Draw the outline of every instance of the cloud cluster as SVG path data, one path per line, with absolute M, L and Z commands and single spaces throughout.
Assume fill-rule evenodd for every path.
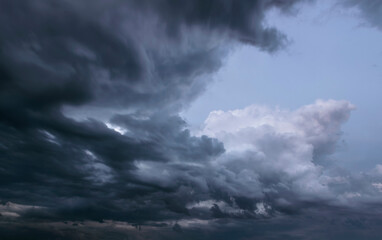
M 192 217 L 197 216 L 202 219 L 217 218 L 236 218 L 243 219 L 275 216 L 279 214 L 289 214 L 299 212 L 301 208 L 307 208 L 319 206 L 360 206 L 366 203 L 377 204 L 381 195 L 381 190 L 379 167 L 370 172 L 359 175 L 351 174 L 337 167 L 330 156 L 337 148 L 341 138 L 341 125 L 346 122 L 355 107 L 347 101 L 317 100 L 314 104 L 308 105 L 293 111 L 277 109 L 254 105 L 241 109 L 229 111 L 215 111 L 210 113 L 199 135 L 201 139 L 205 139 L 204 146 L 210 146 L 208 151 L 202 151 L 201 155 L 196 149 L 202 150 L 201 144 L 191 152 L 197 153 L 190 158 L 186 154 L 179 157 L 174 154 L 171 161 L 150 161 L 138 159 L 134 162 L 136 168 L 133 173 L 136 179 L 160 188 L 174 190 L 170 199 L 165 200 L 168 207 L 173 211 Z M 212 150 L 216 149 L 208 158 L 200 158 Z M 191 139 L 200 138 L 190 136 L 189 150 L 193 144 Z M 125 134 L 129 134 L 127 129 Z
M 285 12 L 292 8 L 298 1 L 194 1 L 185 3 L 180 1 L 75 1 L 69 0 L 59 1 L 32 1 L 0 1 L 0 24 L 0 142 L 1 154 L 0 171 L 0 199 L 27 205 L 39 205 L 49 209 L 34 217 L 66 219 L 119 219 L 139 221 L 168 218 L 187 213 L 184 200 L 196 183 L 199 189 L 208 189 L 207 183 L 190 181 L 210 160 L 224 153 L 224 145 L 214 138 L 192 136 L 177 113 L 203 91 L 213 72 L 218 69 L 224 56 L 232 45 L 239 43 L 248 43 L 267 51 L 273 51 L 283 46 L 286 38 L 282 33 L 264 23 L 265 12 L 273 7 Z M 152 173 L 160 170 L 160 166 L 176 169 L 178 174 L 169 172 L 166 179 L 159 179 Z M 96 114 L 87 114 L 92 109 Z M 150 165 L 159 166 L 150 170 Z
M 224 112 L 220 111 L 211 112 L 207 119 L 202 133 L 218 139 L 223 142 L 226 149 L 226 155 L 216 161 L 217 165 L 224 166 L 226 170 L 231 172 L 242 186 L 235 186 L 235 190 L 243 195 L 272 196 L 271 199 L 282 205 L 287 205 L 294 201 L 323 200 L 333 197 L 329 188 L 323 181 L 324 167 L 321 163 L 326 156 L 335 150 L 341 135 L 340 127 L 348 118 L 354 106 L 345 101 L 336 101 L 332 100 L 326 101 L 319 100 L 314 104 L 305 106 L 295 111 L 282 110 L 253 105 L 242 109 Z
M 184 234 L 185 239 L 194 239 L 201 229 L 206 232 L 201 238 L 227 233 L 227 238 L 248 227 L 252 220 L 276 219 L 286 214 L 296 214 L 300 209 L 348 204 L 348 199 L 376 203 L 382 188 L 380 165 L 372 172 L 357 177 L 326 166 L 327 156 L 335 151 L 340 135 L 340 127 L 348 118 L 353 106 L 345 101 L 319 101 L 295 111 L 288 111 L 255 106 L 229 112 L 215 111 L 210 114 L 200 135 L 191 134 L 185 121 L 177 114 L 203 91 L 227 53 L 235 44 L 250 44 L 265 51 L 273 52 L 283 47 L 287 41 L 286 36 L 265 23 L 265 13 L 272 8 L 291 13 L 299 0 L 278 0 L 240 1 L 232 0 L 158 1 L 114 0 L 12 1 L 0 0 L 0 234 L 11 239 L 33 236 L 32 238 L 80 239 L 101 236 L 123 225 L 129 232 L 131 227 L 125 222 L 134 223 L 138 231 L 142 223 L 149 229 L 142 237 L 169 239 Z M 68 233 L 79 225 L 84 226 L 82 234 Z M 245 238 L 255 233 L 247 229 L 240 237 Z M 130 238 L 141 239 L 142 235 L 133 232 Z M 116 231 L 114 238 L 120 238 L 125 232 Z M 222 229 L 225 223 L 230 226 L 229 230 Z M 99 233 L 101 225 L 106 232 Z M 297 225 L 304 221 L 298 218 Z M 344 201 L 332 201 L 337 198 Z

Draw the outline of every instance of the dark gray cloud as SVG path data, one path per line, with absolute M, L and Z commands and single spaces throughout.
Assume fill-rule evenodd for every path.
M 341 1 L 339 2 L 348 7 L 353 7 L 359 10 L 360 14 L 370 25 L 378 28 L 382 31 L 382 2 L 378 0 L 368 0 L 364 1 L 348 0 L 339 0 Z
M 274 29 L 267 28 L 263 25 L 264 11 L 273 6 L 288 8 L 294 1 L 283 4 L 271 1 L 244 1 L 240 3 L 229 1 L 218 3 L 214 1 L 196 1 L 188 3 L 163 1 L 159 2 L 133 1 L 60 1 L 1 1 L 0 41 L 1 45 L 0 59 L 1 85 L 0 100 L 1 130 L 1 174 L 2 184 L 1 197 L 6 200 L 48 206 L 63 211 L 67 208 L 72 209 L 71 216 L 78 210 L 81 217 L 98 218 L 98 212 L 121 212 L 118 206 L 134 204 L 134 198 L 151 198 L 151 194 L 168 195 L 175 194 L 181 184 L 176 184 L 172 187 L 162 187 L 154 182 L 146 181 L 147 176 L 136 178 L 137 161 L 146 161 L 167 163 L 196 162 L 202 163 L 224 152 L 224 147 L 217 140 L 206 137 L 192 137 L 182 121 L 177 115 L 177 111 L 202 91 L 208 81 L 208 74 L 214 72 L 220 65 L 222 55 L 226 52 L 221 44 L 244 40 L 271 52 L 282 45 L 284 37 Z M 109 121 L 121 125 L 129 131 L 124 135 L 117 133 L 98 120 L 75 121 L 64 114 L 61 109 L 67 105 L 81 110 L 97 105 L 100 114 L 111 109 L 121 109 L 131 115 L 116 115 Z M 166 207 L 176 209 L 185 207 L 174 207 L 168 197 L 160 196 L 158 208 Z M 106 201 L 108 206 L 95 210 L 94 206 L 101 206 Z M 134 210 L 139 207 L 126 207 Z
M 341 208 L 334 208 L 320 207 L 314 210 L 306 210 L 301 214 L 286 218 L 282 216 L 267 219 L 247 220 L 249 219 L 234 220 L 218 219 L 206 221 L 191 220 L 171 221 L 159 224 L 141 225 L 132 226 L 123 222 L 113 221 L 96 222 L 92 221 L 38 222 L 27 222 L 20 226 L 17 222 L 8 222 L 6 226 L 1 225 L 0 234 L 7 239 L 43 239 L 47 238 L 62 239 L 164 239 L 267 239 L 286 239 L 317 240 L 321 239 L 338 240 L 352 240 L 367 239 L 376 240 L 380 238 L 381 232 L 380 208 L 374 206 L 373 210 L 352 210 Z
M 273 28 L 267 28 L 263 23 L 264 11 L 273 6 L 286 7 L 296 1 L 285 1 L 284 5 L 276 1 L 243 1 L 239 3 L 232 1 L 195 1 L 185 4 L 180 1 L 158 1 L 154 3 L 145 1 L 115 1 L 84 1 L 80 3 L 72 1 L 51 2 L 41 1 L 30 2 L 18 1 L 2 1 L 1 28 L 2 36 L 0 41 L 2 48 L 1 55 L 2 101 L 4 110 L 25 108 L 53 108 L 64 104 L 79 105 L 89 102 L 96 105 L 140 109 L 166 108 L 177 109 L 190 101 L 204 88 L 206 81 L 203 75 L 215 71 L 220 65 L 221 57 L 225 50 L 221 48 L 221 43 L 231 39 L 248 42 L 266 50 L 272 51 L 283 45 L 285 37 Z
M 320 212 L 310 213 L 321 207 L 326 209 L 329 216 L 332 207 L 337 204 L 347 209 L 352 203 L 359 208 L 360 203 L 376 204 L 382 185 L 380 165 L 372 172 L 356 177 L 334 168 L 324 174 L 320 159 L 334 152 L 339 138 L 341 124 L 346 121 L 352 107 L 349 103 L 330 101 L 304 107 L 294 114 L 269 113 L 258 116 L 281 118 L 284 122 L 276 121 L 260 127 L 248 126 L 242 123 L 249 116 L 244 115 L 230 123 L 222 112 L 214 116 L 226 133 L 214 129 L 213 115 L 208 119 L 205 131 L 199 136 L 192 135 L 178 113 L 202 92 L 230 49 L 237 44 L 250 44 L 265 51 L 273 52 L 283 47 L 287 41 L 287 37 L 264 22 L 266 11 L 276 8 L 285 13 L 292 13 L 299 0 L 221 1 L 211 0 L 189 1 L 71 1 L 4 1 L 0 0 L 0 236 L 6 239 L 40 239 L 44 238 L 67 239 L 100 238 L 157 239 L 182 238 L 186 239 L 225 238 L 245 239 L 255 235 L 267 239 L 278 239 L 282 236 L 297 239 L 310 232 L 297 229 L 306 222 L 304 217 L 313 215 L 313 224 L 325 218 Z M 246 131 L 232 131 L 230 124 L 247 127 Z M 289 215 L 297 216 L 291 226 L 284 218 Z M 293 128 L 291 134 L 282 131 L 283 123 Z M 358 223 L 349 209 L 350 223 Z M 282 231 L 270 233 L 279 226 Z M 361 230 L 360 236 L 369 236 Z M 91 108 L 96 114 L 88 114 Z
M 12 201 L 45 206 L 55 209 L 56 214 L 70 218 L 93 219 L 113 218 L 117 219 L 154 218 L 162 215 L 159 210 L 163 208 L 177 211 L 176 208 L 183 208 L 178 203 L 174 204 L 168 200 L 178 196 L 177 190 L 182 184 L 177 182 L 171 186 L 162 186 L 156 181 L 147 181 L 151 173 L 141 178 L 136 175 L 137 166 L 136 161 L 144 161 L 160 162 L 164 164 L 171 162 L 204 162 L 224 151 L 223 145 L 215 139 L 204 137 L 199 138 L 190 136 L 188 130 L 182 130 L 183 121 L 178 117 L 167 118 L 162 120 L 155 119 L 147 120 L 134 120 L 123 117 L 124 125 L 134 129 L 134 136 L 123 135 L 111 130 L 105 124 L 92 120 L 86 122 L 76 123 L 61 116 L 61 124 L 57 115 L 54 124 L 39 125 L 36 129 L 17 130 L 13 128 L 2 126 L 2 159 L 1 192 L 2 198 Z M 136 210 L 142 207 L 146 211 L 153 211 L 150 217 Z M 145 204 L 148 199 L 152 204 Z M 122 121 L 120 115 L 117 121 Z M 131 211 L 136 212 L 126 214 Z

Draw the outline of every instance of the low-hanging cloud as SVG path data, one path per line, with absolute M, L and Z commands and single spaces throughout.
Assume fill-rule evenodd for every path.
M 0 195 L 1 199 L 27 205 L 40 205 L 51 210 L 42 212 L 40 217 L 64 219 L 115 219 L 135 221 L 169 218 L 186 213 L 184 204 L 174 201 L 186 191 L 181 186 L 194 183 L 167 184 L 166 180 L 158 181 L 145 170 L 146 163 L 167 164 L 181 171 L 187 169 L 180 163 L 187 162 L 197 172 L 199 167 L 224 152 L 224 146 L 216 139 L 192 136 L 177 113 L 204 90 L 214 72 L 220 67 L 222 58 L 229 50 L 230 46 L 240 43 L 247 43 L 267 51 L 275 51 L 284 45 L 286 36 L 264 23 L 265 11 L 275 7 L 287 12 L 299 1 L 223 1 L 193 1 L 188 3 L 164 1 L 157 2 L 145 1 L 44 1 L 32 1 L 1 1 L 0 41 L 1 45 L 0 58 L 0 119 L 1 161 L 0 170 L 1 186 Z M 95 109 L 96 114 L 91 116 L 86 113 L 91 109 Z M 75 113 L 83 117 L 74 121 Z M 114 126 L 119 126 L 120 132 L 116 131 Z M 190 177 L 196 174 L 189 170 Z

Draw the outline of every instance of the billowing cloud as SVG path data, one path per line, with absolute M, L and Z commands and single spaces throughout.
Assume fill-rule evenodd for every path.
M 70 0 L 55 2 L 39 1 L 1 1 L 0 46 L 0 128 L 1 154 L 0 173 L 1 185 L 0 196 L 2 200 L 27 205 L 39 205 L 51 210 L 48 215 L 45 210 L 40 217 L 84 219 L 116 219 L 138 221 L 168 218 L 188 213 L 183 200 L 179 203 L 176 199 L 184 199 L 195 183 L 208 189 L 206 183 L 191 181 L 203 166 L 224 152 L 223 144 L 214 138 L 192 136 L 177 113 L 204 90 L 212 73 L 220 67 L 222 58 L 234 44 L 247 43 L 267 51 L 275 51 L 284 45 L 286 36 L 264 23 L 265 11 L 275 7 L 287 12 L 299 1 L 193 1 L 188 3 L 168 1 L 74 1 Z M 164 166 L 175 169 L 178 174 L 167 173 L 172 177 L 159 177 L 154 174 Z M 150 164 L 159 165 L 150 171 Z
M 341 135 L 340 127 L 348 118 L 354 107 L 349 102 L 332 100 L 326 101 L 319 100 L 314 104 L 305 106 L 295 111 L 290 111 L 278 109 L 272 109 L 262 106 L 253 105 L 245 108 L 231 111 L 213 111 L 206 120 L 202 133 L 218 139 L 223 142 L 226 149 L 226 154 L 217 160 L 216 165 L 224 165 L 226 170 L 232 173 L 241 185 L 234 188 L 243 196 L 249 196 L 253 191 L 253 196 L 260 193 L 264 196 L 271 195 L 273 200 L 282 204 L 286 204 L 291 201 L 300 200 L 325 199 L 333 197 L 328 187 L 324 182 L 324 167 L 321 163 L 327 155 L 333 153 L 337 145 Z
M 329 157 L 337 148 L 341 138 L 341 125 L 346 122 L 355 106 L 346 101 L 318 100 L 314 103 L 292 111 L 253 105 L 243 109 L 211 112 L 200 133 L 200 138 L 208 140 L 209 151 L 216 149 L 214 154 L 209 158 L 201 159 L 199 156 L 206 156 L 206 152 L 187 161 L 187 155 L 182 155 L 182 159 L 174 156 L 170 162 L 135 160 L 134 176 L 144 182 L 166 189 L 174 189 L 173 201 L 165 202 L 171 209 L 191 217 L 196 215 L 207 219 L 211 217 L 224 218 L 253 218 L 274 216 L 281 213 L 288 214 L 296 211 L 303 206 L 308 208 L 317 205 L 350 207 L 368 202 L 378 203 L 380 196 L 379 167 L 369 173 L 354 175 L 339 169 Z
M 7 117 L 12 121 L 16 121 L 27 114 L 24 109 L 46 110 L 65 105 L 77 106 L 89 103 L 94 106 L 140 110 L 166 109 L 174 110 L 186 105 L 199 94 L 208 81 L 204 76 L 218 68 L 229 43 L 233 41 L 241 41 L 252 44 L 265 50 L 274 51 L 285 43 L 285 36 L 276 30 L 264 24 L 265 11 L 273 7 L 279 7 L 286 10 L 296 1 L 222 1 L 193 1 L 189 3 L 166 1 L 139 1 L 74 1 L 50 2 L 40 1 L 28 2 L 1 1 L 1 56 L 2 102 L 2 112 L 8 111 Z M 11 108 L 13 113 L 9 114 Z

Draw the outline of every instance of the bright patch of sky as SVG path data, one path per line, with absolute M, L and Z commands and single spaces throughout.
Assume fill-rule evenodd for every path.
M 263 52 L 251 46 L 238 47 L 228 56 L 224 65 L 215 76 L 216 80 L 183 114 L 192 128 L 199 128 L 212 110 L 221 110 L 240 109 L 252 104 L 263 105 L 285 109 L 296 109 L 301 106 L 313 103 L 317 99 L 325 99 L 345 100 L 349 101 L 357 107 L 343 128 L 342 142 L 337 152 L 332 157 L 337 164 L 348 169 L 360 171 L 372 168 L 382 160 L 382 110 L 382 94 L 380 94 L 382 87 L 382 32 L 368 25 L 354 9 L 346 9 L 335 5 L 333 1 L 318 1 L 313 5 L 305 4 L 296 16 L 283 16 L 274 12 L 268 14 L 268 25 L 275 26 L 287 35 L 291 42 L 287 49 L 273 55 Z

